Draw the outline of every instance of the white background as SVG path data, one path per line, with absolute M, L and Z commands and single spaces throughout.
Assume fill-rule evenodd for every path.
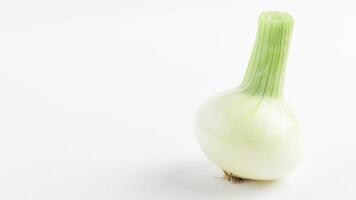
M 0 200 L 93 200 L 145 200 L 172 199 L 197 200 L 220 199 L 356 199 L 356 193 L 356 98 L 355 5 L 350 1 L 312 1 L 308 0 L 292 1 L 246 1 L 238 0 L 209 1 L 203 0 L 181 1 L 145 0 L 87 1 L 73 0 L 51 1 L 40 0 L 26 1 L 5 1 L 0 2 Z M 208 160 L 198 147 L 193 130 L 193 121 L 196 110 L 203 101 L 213 95 L 238 85 L 245 70 L 256 34 L 258 14 L 265 10 L 279 10 L 291 12 L 295 19 L 295 29 L 287 69 L 285 89 L 285 97 L 299 118 L 305 139 L 305 154 L 303 162 L 295 172 L 283 180 L 275 182 L 251 182 L 235 185 L 216 177 L 222 177 L 221 171 Z

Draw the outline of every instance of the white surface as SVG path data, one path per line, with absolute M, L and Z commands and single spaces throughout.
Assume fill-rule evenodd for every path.
M 39 200 L 118 199 L 123 200 L 178 199 L 193 200 L 224 199 L 355 199 L 356 157 L 356 137 L 355 114 L 356 110 L 355 75 L 356 58 L 354 48 L 356 43 L 355 8 L 351 1 L 338 1 L 334 4 L 324 1 L 273 1 L 261 3 L 255 0 L 243 5 L 240 1 L 92 1 L 10 1 L 0 2 L 0 200 Z M 286 98 L 298 116 L 305 136 L 305 158 L 301 166 L 289 177 L 281 181 L 270 183 L 248 182 L 238 186 L 217 178 L 222 175 L 219 169 L 209 162 L 200 150 L 194 137 L 192 123 L 196 109 L 206 98 L 239 84 L 247 64 L 256 32 L 258 14 L 264 10 L 288 10 L 295 18 L 295 29 L 288 63 L 285 90 Z

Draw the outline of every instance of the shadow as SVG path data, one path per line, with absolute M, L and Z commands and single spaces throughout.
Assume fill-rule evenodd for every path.
M 146 187 L 146 195 L 155 195 L 159 194 L 160 197 L 165 197 L 169 198 L 173 196 L 178 196 L 183 199 L 197 199 L 195 200 L 217 197 L 226 199 L 240 197 L 238 198 L 258 197 L 262 197 L 266 192 L 270 192 L 281 184 L 282 181 L 257 181 L 247 180 L 240 183 L 236 183 L 234 184 L 224 179 L 222 171 L 214 167 L 211 163 L 205 162 L 186 162 L 182 163 L 171 163 L 149 172 L 147 171 L 140 177 L 144 177 L 140 183 L 142 187 Z

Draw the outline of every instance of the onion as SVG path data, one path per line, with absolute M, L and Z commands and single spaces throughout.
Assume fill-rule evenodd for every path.
M 259 19 L 259 27 L 255 44 L 245 76 L 240 86 L 210 99 L 199 109 L 196 119 L 196 134 L 200 145 L 203 151 L 208 157 L 212 161 L 222 169 L 229 180 L 251 179 L 260 180 L 272 180 L 282 178 L 296 168 L 301 158 L 301 136 L 299 132 L 298 123 L 294 115 L 284 101 L 282 95 L 285 68 L 293 24 L 293 19 L 289 14 L 280 12 L 263 12 Z

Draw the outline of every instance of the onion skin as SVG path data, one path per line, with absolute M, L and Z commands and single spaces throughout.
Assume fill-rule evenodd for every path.
M 279 179 L 290 173 L 298 165 L 301 155 L 301 140 L 297 121 L 286 105 L 281 102 L 276 102 L 270 99 L 258 97 L 250 97 L 247 101 L 244 94 L 238 92 L 227 95 L 219 96 L 210 100 L 201 107 L 198 113 L 196 121 L 196 134 L 201 147 L 207 156 L 217 165 L 224 170 L 234 174 L 239 177 L 247 179 L 268 180 Z
M 296 118 L 282 98 L 282 92 L 285 67 L 293 24 L 293 20 L 291 16 L 285 13 L 277 12 L 266 12 L 261 14 L 259 22 L 259 30 L 248 68 L 243 81 L 239 87 L 212 98 L 202 105 L 197 114 L 196 121 L 196 135 L 201 148 L 211 161 L 225 171 L 241 178 L 260 180 L 273 180 L 283 178 L 295 169 L 301 158 L 302 151 L 301 136 Z

